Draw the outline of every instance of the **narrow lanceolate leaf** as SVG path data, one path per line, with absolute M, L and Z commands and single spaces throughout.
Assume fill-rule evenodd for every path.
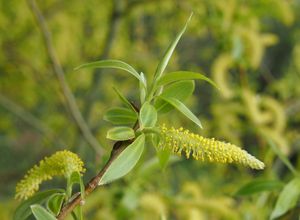
M 173 106 L 184 115 L 196 124 L 201 128 L 202 128 L 201 122 L 200 121 L 182 102 L 177 99 L 173 98 L 163 97 L 165 96 L 160 96 L 163 100 L 167 102 Z
M 268 138 L 268 142 L 271 147 L 271 148 L 274 152 L 287 167 L 295 176 L 299 176 L 299 173 L 291 163 L 287 157 L 278 147 L 272 140 Z
M 125 96 L 123 95 L 122 94 L 117 88 L 113 87 L 114 90 L 122 102 L 130 109 L 130 108 L 134 111 L 136 112 L 136 110 Z
M 139 160 L 141 156 L 144 149 L 145 142 L 145 138 L 144 134 L 141 134 L 140 136 L 136 138 L 136 140 L 125 149 L 112 163 L 102 177 L 98 184 L 103 185 L 111 182 L 117 179 L 122 177 L 128 173 L 132 170 Z
M 195 85 L 193 80 L 182 80 L 184 81 L 179 81 L 172 84 L 164 88 L 161 94 L 162 96 L 170 98 L 171 97 L 176 97 L 179 101 L 183 101 L 185 100 L 192 95 L 193 91 L 194 91 Z M 157 99 L 154 104 L 155 107 L 159 113 L 166 113 L 171 110 L 175 108 L 174 107 L 165 101 L 161 99 Z
M 300 178 L 295 178 L 286 185 L 283 189 L 278 198 L 274 209 L 272 213 L 270 218 L 272 219 L 276 219 L 276 218 L 281 216 L 291 209 L 295 207 L 299 199 L 300 193 Z
M 179 32 L 174 40 L 168 48 L 163 57 L 160 63 L 159 63 L 155 73 L 155 79 L 159 79 L 162 75 L 170 59 L 172 54 L 180 39 L 185 31 L 190 20 L 191 20 L 192 15 L 192 13 L 181 31 Z
M 32 205 L 31 208 L 33 214 L 36 219 L 37 220 L 56 220 L 55 216 L 50 213 L 44 208 L 40 205 L 36 204 L 37 205 Z
M 160 86 L 167 85 L 167 84 L 182 80 L 192 80 L 194 79 L 203 80 L 209 83 L 215 87 L 215 88 L 219 89 L 215 82 L 210 79 L 202 74 L 194 72 L 186 71 L 177 71 L 175 72 L 167 73 L 158 80 L 156 89 L 157 88 Z
M 36 193 L 35 195 L 24 201 L 18 206 L 15 212 L 13 219 L 16 220 L 24 220 L 28 218 L 31 214 L 32 213 L 30 207 L 31 205 L 36 204 L 40 204 L 45 202 L 50 196 L 55 194 L 58 193 L 62 193 L 65 191 L 61 189 L 51 189 L 53 190 L 49 190 Z
M 281 181 L 275 180 L 256 180 L 248 183 L 239 189 L 235 194 L 237 196 L 243 196 L 250 195 L 261 192 L 266 191 L 270 191 L 277 190 L 283 187 L 283 183 Z
M 136 70 L 133 67 L 126 63 L 122 61 L 118 60 L 108 59 L 110 60 L 103 60 L 89 63 L 83 64 L 75 68 L 75 70 L 77 70 L 85 68 L 109 68 L 120 69 L 126 71 L 134 76 L 140 81 L 142 81 L 141 77 L 140 76 Z
M 47 209 L 55 215 L 55 216 L 59 214 L 61 208 L 64 201 L 66 195 L 64 194 L 66 193 L 57 193 L 53 195 L 48 199 L 47 204 Z
M 140 128 L 151 127 L 155 126 L 155 125 L 157 121 L 157 112 L 154 106 L 152 106 L 149 102 L 145 102 L 142 107 L 140 111 L 139 120 L 140 124 Z
M 104 116 L 104 120 L 105 120 L 114 124 L 131 124 L 136 122 L 137 120 L 137 113 L 132 110 L 127 108 L 117 107 L 116 108 L 112 108 L 107 111 Z
M 120 141 L 125 140 L 129 140 L 134 138 L 135 136 L 134 130 L 132 128 L 123 126 L 118 126 L 120 127 L 115 127 L 109 130 L 108 129 L 107 135 L 106 137 L 111 140 Z

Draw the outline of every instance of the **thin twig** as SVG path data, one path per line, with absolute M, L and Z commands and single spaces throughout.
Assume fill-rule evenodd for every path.
M 89 181 L 85 188 L 85 196 L 87 196 L 97 188 L 99 182 L 106 171 L 117 157 L 129 144 L 131 142 L 126 142 L 120 141 L 115 143 L 109 159 L 105 165 L 98 174 Z M 61 220 L 65 218 L 68 214 L 72 212 L 72 211 L 76 206 L 80 205 L 83 200 L 80 192 L 75 198 L 66 204 L 64 205 L 59 214 L 57 217 L 58 220 Z
M 114 144 L 110 157 L 104 166 L 99 173 L 88 182 L 85 187 L 85 194 L 83 195 L 87 196 L 97 188 L 98 184 L 102 177 L 115 159 L 120 155 L 133 140 L 129 140 L 131 141 L 118 141 Z M 60 212 L 57 217 L 58 220 L 62 220 L 70 213 L 71 213 L 74 208 L 79 205 L 83 202 L 83 199 L 80 192 L 79 192 L 74 199 L 73 199 L 64 205 L 60 211 Z M 138 121 L 136 121 L 133 127 L 135 131 L 138 129 L 139 125 Z M 141 110 L 133 103 L 131 103 L 138 113 Z
M 4 95 L 0 94 L 0 105 L 7 110 L 17 116 L 25 122 L 34 128 L 38 131 L 43 134 L 46 134 L 51 132 L 50 128 L 45 126 L 42 122 L 29 112 L 27 111 L 22 107 L 12 101 L 6 97 Z
M 17 104 L 3 95 L 1 93 L 0 96 L 0 106 L 1 106 L 13 114 L 32 127 L 45 136 L 49 141 L 57 144 L 58 143 L 63 144 L 61 140 L 54 140 L 55 135 L 54 132 L 39 119 L 35 116 L 26 110 L 21 106 Z
M 62 92 L 65 98 L 66 104 L 75 122 L 84 138 L 89 145 L 100 155 L 104 152 L 102 148 L 96 139 L 92 134 L 81 114 L 81 113 L 77 105 L 74 97 L 66 81 L 64 72 L 57 58 L 52 42 L 51 34 L 48 28 L 45 20 L 42 14 L 35 1 L 36 0 L 27 0 L 29 6 L 31 10 L 35 17 L 39 27 L 42 33 L 46 49 L 48 54 L 55 74 L 62 90 Z

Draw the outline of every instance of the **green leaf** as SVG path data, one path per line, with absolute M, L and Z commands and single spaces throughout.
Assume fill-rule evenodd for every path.
M 66 195 L 64 194 L 66 193 L 58 193 L 54 194 L 48 199 L 47 204 L 47 209 L 52 212 L 55 216 L 59 214 L 60 211 Z
M 300 193 L 300 178 L 295 178 L 291 181 L 284 187 L 277 200 L 274 210 L 273 210 L 270 218 L 273 219 L 274 219 L 281 216 L 291 209 L 295 207 L 299 199 Z
M 111 182 L 117 179 L 122 177 L 132 170 L 139 160 L 141 156 L 144 149 L 145 141 L 145 136 L 146 135 L 142 134 L 138 137 L 137 137 L 135 141 L 127 147 L 125 149 L 112 163 L 106 171 L 102 177 L 98 184 L 103 185 Z
M 80 187 L 81 197 L 84 198 L 85 191 L 85 187 L 82 179 L 82 175 L 77 171 L 75 171 L 71 174 L 70 179 L 70 183 L 71 187 L 75 184 L 79 184 Z
M 108 59 L 110 60 L 103 60 L 89 63 L 83 64 L 75 68 L 74 70 L 77 70 L 85 68 L 109 68 L 120 69 L 126 71 L 134 76 L 140 81 L 142 81 L 142 79 L 138 73 L 133 67 L 126 63 L 122 61 L 118 60 Z
M 104 120 L 108 121 L 114 124 L 131 124 L 136 122 L 137 120 L 137 115 L 135 111 L 134 113 L 131 109 L 119 107 L 115 107 L 117 108 L 112 108 L 107 111 L 104 116 Z
M 181 101 L 183 101 L 187 99 L 193 92 L 195 87 L 195 85 L 193 80 L 184 80 L 182 81 L 176 82 L 165 88 L 164 89 L 161 95 L 165 97 L 171 98 L 173 97 Z M 169 104 L 165 101 L 161 99 L 157 99 L 154 104 L 155 107 L 159 113 L 166 113 L 174 108 L 173 106 Z
M 196 124 L 201 128 L 202 128 L 201 122 L 200 121 L 184 104 L 177 99 L 173 98 L 163 97 L 165 96 L 158 96 L 161 98 L 165 101 L 172 105 L 173 106 L 179 111 Z
M 182 80 L 190 80 L 197 79 L 206 81 L 212 85 L 216 88 L 219 89 L 215 82 L 214 82 L 210 79 L 202 74 L 194 72 L 186 71 L 175 71 L 177 72 L 173 72 L 165 74 L 165 75 L 158 80 L 156 87 L 157 88 L 164 85 L 168 85 L 167 84 Z
M 40 205 L 36 204 L 37 205 L 32 205 L 30 206 L 33 214 L 35 216 L 36 220 L 56 220 L 55 216 L 54 216 L 50 213 L 44 208 Z
M 117 94 L 120 99 L 127 107 L 132 109 L 132 110 L 136 112 L 136 110 L 132 104 L 124 97 L 126 96 L 123 96 L 119 90 L 117 88 L 113 87 L 114 90 Z
M 287 167 L 295 176 L 299 176 L 299 173 L 294 167 L 289 160 L 277 146 L 271 139 L 267 138 L 268 142 L 271 147 L 271 148 L 274 152 Z
M 30 206 L 34 204 L 41 204 L 45 202 L 50 196 L 56 193 L 62 193 L 65 191 L 61 189 L 51 189 L 53 190 L 49 190 L 36 193 L 35 195 L 24 201 L 18 206 L 14 214 L 13 220 L 24 220 L 28 218 L 31 214 L 31 211 Z
M 139 117 L 140 127 L 142 130 L 145 127 L 151 127 L 155 126 L 155 125 L 157 121 L 157 112 L 154 106 L 152 106 L 149 102 L 145 102 L 142 107 L 140 111 Z
M 140 81 L 139 90 L 140 88 L 140 102 L 143 103 L 144 103 L 146 97 L 147 89 L 146 85 L 147 85 L 146 77 L 145 77 L 144 73 L 141 72 L 141 77 L 142 81 Z
M 129 140 L 134 138 L 135 137 L 135 133 L 133 129 L 129 127 L 121 126 L 117 127 L 115 127 L 111 129 L 107 132 L 107 136 L 106 137 L 111 140 L 121 141 L 122 140 Z
M 173 42 L 171 44 L 168 48 L 163 57 L 160 63 L 159 63 L 155 73 L 155 79 L 158 80 L 162 75 L 170 59 L 172 54 L 173 54 L 174 50 L 183 34 L 185 31 L 189 22 L 190 21 L 193 14 L 191 12 L 191 14 L 183 28 L 177 35 Z
M 282 188 L 284 184 L 280 181 L 274 180 L 256 180 L 248 183 L 239 189 L 235 194 L 237 196 L 242 196 L 249 195 L 260 192 L 265 191 L 270 191 Z

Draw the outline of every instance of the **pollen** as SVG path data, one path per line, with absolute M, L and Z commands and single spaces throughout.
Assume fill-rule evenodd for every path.
M 59 151 L 49 157 L 47 157 L 40 161 L 39 164 L 30 169 L 21 181 L 17 184 L 16 189 L 16 194 L 15 198 L 21 200 L 25 200 L 32 196 L 39 189 L 39 185 L 44 181 L 52 179 L 55 176 L 62 176 L 69 177 L 72 173 L 77 171 L 81 173 L 85 172 L 84 165 L 82 161 L 76 154 L 69 151 L 63 150 L 65 151 Z
M 246 151 L 240 148 L 235 145 L 216 140 L 213 137 L 212 139 L 203 137 L 199 135 L 192 133 L 188 130 L 185 130 L 181 128 L 175 129 L 174 127 L 168 128 L 163 124 L 160 128 L 161 137 L 159 145 L 159 148 L 169 150 L 173 153 L 177 155 L 182 155 L 182 153 L 188 158 L 192 157 L 197 160 L 204 162 L 231 163 L 240 164 L 249 167 L 253 169 L 264 169 L 265 166 L 264 163 L 257 159 Z

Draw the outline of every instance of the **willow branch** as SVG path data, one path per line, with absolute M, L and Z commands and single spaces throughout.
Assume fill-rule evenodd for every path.
M 91 193 L 97 188 L 98 184 L 102 177 L 115 159 L 122 153 L 131 142 L 132 141 L 117 141 L 114 145 L 110 156 L 108 160 L 104 166 L 99 173 L 88 182 L 85 187 L 85 196 L 87 196 Z M 84 201 L 82 197 L 80 192 L 79 192 L 74 199 L 73 199 L 64 205 L 57 217 L 58 220 L 62 220 L 70 213 L 71 213 L 74 208 L 79 205 L 83 204 Z M 139 125 L 138 121 L 136 121 L 133 127 L 134 131 L 138 129 Z M 141 111 L 139 107 L 138 107 L 133 103 L 131 103 L 137 112 Z
M 51 34 L 47 26 L 45 19 L 42 14 L 35 1 L 36 0 L 27 0 L 29 6 L 36 19 L 38 25 L 42 34 L 46 49 L 52 65 L 52 67 L 58 81 L 65 99 L 67 107 L 69 110 L 74 120 L 82 135 L 88 144 L 100 155 L 102 155 L 102 148 L 96 139 L 91 132 L 85 121 L 82 116 L 80 111 L 76 103 L 75 98 L 72 93 L 66 81 L 64 72 L 58 59 L 52 43 L 52 39 Z
M 98 174 L 94 177 L 86 184 L 85 189 L 85 196 L 87 196 L 94 191 L 97 187 L 99 182 L 104 174 L 110 166 L 112 163 L 122 152 L 130 143 L 131 142 L 129 142 L 120 141 L 115 143 L 109 159 L 105 165 Z M 78 193 L 76 197 L 64 205 L 59 214 L 57 217 L 58 220 L 61 220 L 66 218 L 68 214 L 70 214 L 76 206 L 83 204 L 84 201 L 81 195 L 81 193 Z

